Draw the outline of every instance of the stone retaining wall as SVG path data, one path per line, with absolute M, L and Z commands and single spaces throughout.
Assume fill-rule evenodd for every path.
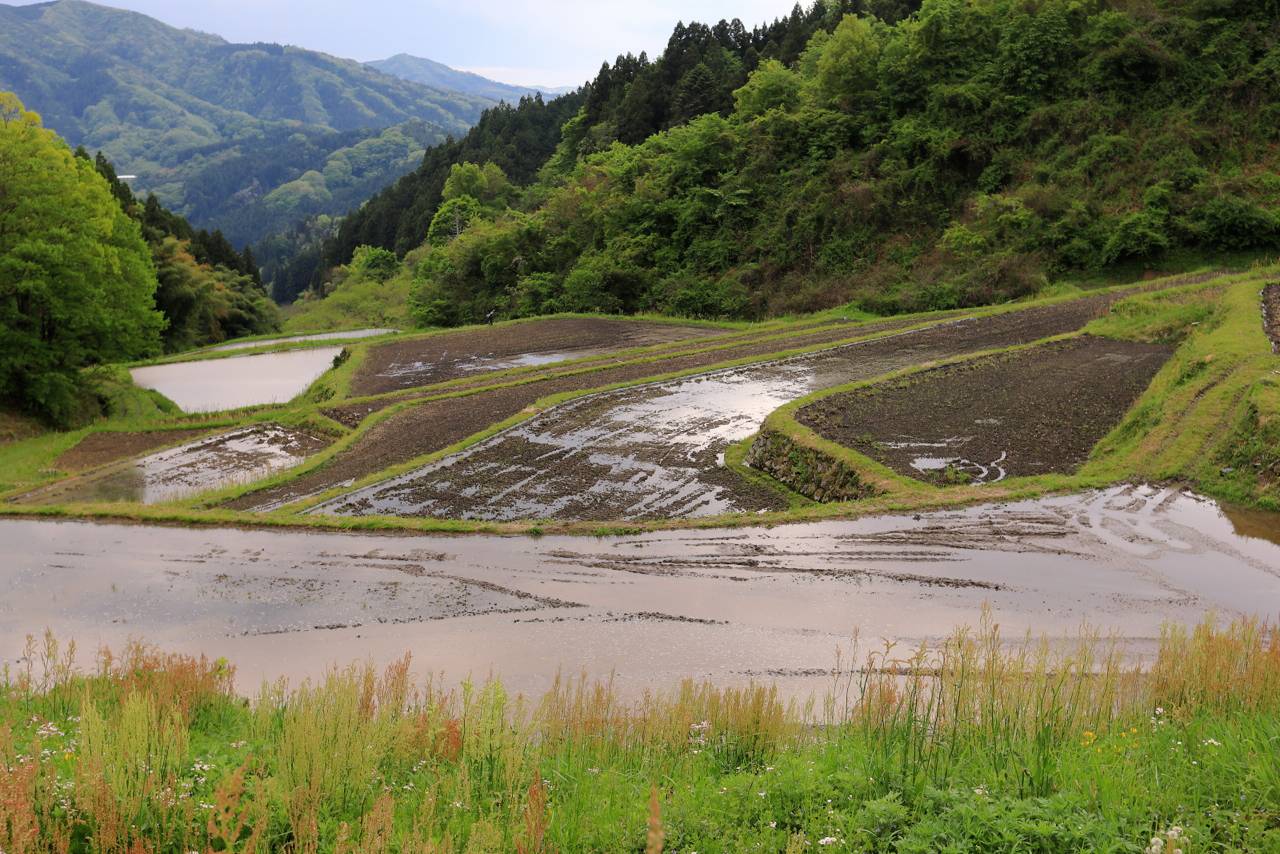
M 866 484 L 855 470 L 843 462 L 819 450 L 800 444 L 784 433 L 766 426 L 752 444 L 746 458 L 746 464 L 773 477 L 798 493 L 820 502 L 833 502 L 855 500 L 879 494 L 878 490 Z

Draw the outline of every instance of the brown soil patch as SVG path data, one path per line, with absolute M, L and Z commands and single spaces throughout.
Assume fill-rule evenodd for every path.
M 1280 284 L 1269 284 L 1262 291 L 1263 305 L 1263 315 L 1264 327 L 1272 343 L 1274 352 L 1280 352 Z
M 483 361 L 542 354 L 571 354 L 585 351 L 626 349 L 702 337 L 731 334 L 731 330 L 685 324 L 594 318 L 554 318 L 498 327 L 484 327 L 429 336 L 420 339 L 390 343 L 373 347 L 352 382 L 352 394 L 373 395 L 422 386 L 473 375 L 483 367 Z
M 322 467 L 280 486 L 245 495 L 226 504 L 232 509 L 255 510 L 278 506 L 345 484 L 455 444 L 494 424 L 516 415 L 542 397 L 561 392 L 583 390 L 750 357 L 762 357 L 784 350 L 842 340 L 852 336 L 848 325 L 811 332 L 787 339 L 681 356 L 642 364 L 625 364 L 576 376 L 560 377 L 552 375 L 520 386 L 482 391 L 465 397 L 425 402 L 388 418 Z M 882 373 L 927 361 L 990 348 L 1026 343 L 1078 329 L 1105 312 L 1111 303 L 1129 294 L 1100 295 L 973 320 L 957 321 L 861 344 L 850 357 L 883 367 Z M 860 331 L 892 330 L 904 321 L 888 321 Z
M 1008 477 L 1073 471 L 1086 460 L 1094 445 L 1119 422 L 1172 353 L 1172 347 L 1087 337 L 929 371 L 823 400 L 800 411 L 799 420 L 825 438 L 853 448 L 905 475 L 934 482 L 992 482 Z
M 99 432 L 88 435 L 81 442 L 58 457 L 54 462 L 54 468 L 65 471 L 81 471 L 119 460 L 126 459 L 155 449 L 179 444 L 208 433 L 207 429 L 136 432 Z

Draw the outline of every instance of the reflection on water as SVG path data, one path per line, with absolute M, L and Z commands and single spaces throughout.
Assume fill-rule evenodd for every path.
M 333 365 L 333 361 L 342 351 L 341 347 L 320 348 L 220 359 L 182 362 L 136 368 L 131 371 L 134 382 L 141 387 L 156 390 L 174 402 L 185 412 L 210 412 L 256 405 L 286 402 L 299 394 Z
M 624 697 L 676 685 L 688 677 L 735 685 L 750 679 L 794 687 L 799 698 L 830 690 L 834 649 L 848 649 L 851 630 L 858 629 L 862 653 L 894 643 L 903 654 L 978 622 L 985 609 L 1007 639 L 1077 637 L 1083 624 L 1116 641 L 1124 655 L 1149 655 L 1165 624 L 1193 625 L 1212 612 L 1223 620 L 1250 614 L 1274 618 L 1280 595 L 1280 545 L 1236 535 L 1216 506 L 1172 489 L 1121 487 L 1102 491 L 947 511 L 751 528 L 682 530 L 603 537 L 453 537 L 266 529 L 155 527 L 0 518 L 0 666 L 23 655 L 23 637 L 48 627 L 58 635 L 118 646 L 139 635 L 168 650 L 235 660 L 242 690 L 256 692 L 262 680 L 322 678 L 335 663 L 369 659 L 381 667 L 413 649 L 421 677 L 496 673 L 512 692 L 541 693 L 563 671 L 612 678 Z
M 1280 545 L 1280 513 L 1257 510 L 1230 508 L 1223 508 L 1222 513 L 1231 523 L 1236 534 L 1243 537 L 1263 540 Z
M 228 351 L 275 345 L 285 343 L 332 340 L 346 340 L 359 339 L 395 333 L 399 330 L 382 328 L 373 328 L 357 330 L 292 336 L 232 343 L 207 348 L 206 352 Z
M 453 368 L 470 373 L 490 372 L 523 367 L 541 366 L 599 355 L 609 351 L 598 349 L 582 349 L 568 352 L 540 353 L 528 353 L 511 356 L 471 356 L 451 356 L 447 353 L 432 361 L 418 360 L 393 363 L 381 372 L 380 376 L 398 379 L 437 371 L 446 373 Z
M 101 472 L 48 487 L 21 497 L 20 503 L 39 504 L 134 502 L 148 504 L 162 503 L 238 483 L 248 483 L 297 464 L 326 445 L 327 441 L 314 435 L 273 424 L 255 426 L 194 441 L 130 461 Z

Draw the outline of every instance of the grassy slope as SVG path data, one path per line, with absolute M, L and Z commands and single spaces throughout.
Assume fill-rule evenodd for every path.
M 0 847 L 15 854 L 60 850 L 58 839 L 84 850 L 155 851 L 284 850 L 444 852 L 661 851 L 1141 851 L 1156 836 L 1170 849 L 1271 851 L 1280 846 L 1280 780 L 1272 747 L 1280 735 L 1280 637 L 1247 622 L 1216 628 L 1207 622 L 1192 633 L 1170 628 L 1146 671 L 1129 668 L 1105 645 L 1086 634 L 1074 645 L 1002 644 L 996 628 L 958 633 L 932 651 L 856 652 L 835 671 L 826 701 L 796 708 L 765 687 L 722 688 L 689 682 L 675 691 L 626 703 L 601 684 L 568 680 L 532 704 L 510 696 L 496 683 L 465 685 L 457 693 L 410 685 L 406 658 L 379 675 L 368 665 L 335 672 L 321 683 L 289 691 L 267 685 L 251 703 L 233 696 L 227 662 L 194 661 L 134 646 L 87 678 L 76 674 L 57 643 L 31 644 L 28 660 L 45 662 L 0 682 L 0 805 Z

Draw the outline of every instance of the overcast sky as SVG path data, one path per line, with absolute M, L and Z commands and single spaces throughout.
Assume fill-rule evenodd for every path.
M 105 4 L 139 11 L 175 26 L 196 28 L 238 42 L 264 41 L 290 44 L 364 61 L 407 52 L 515 84 L 557 86 L 578 85 L 594 75 L 601 63 L 627 51 L 659 54 L 677 20 L 711 22 L 739 16 L 748 27 L 787 14 L 796 0 L 645 0 L 581 2 L 562 0 L 293 0 L 112 0 Z

